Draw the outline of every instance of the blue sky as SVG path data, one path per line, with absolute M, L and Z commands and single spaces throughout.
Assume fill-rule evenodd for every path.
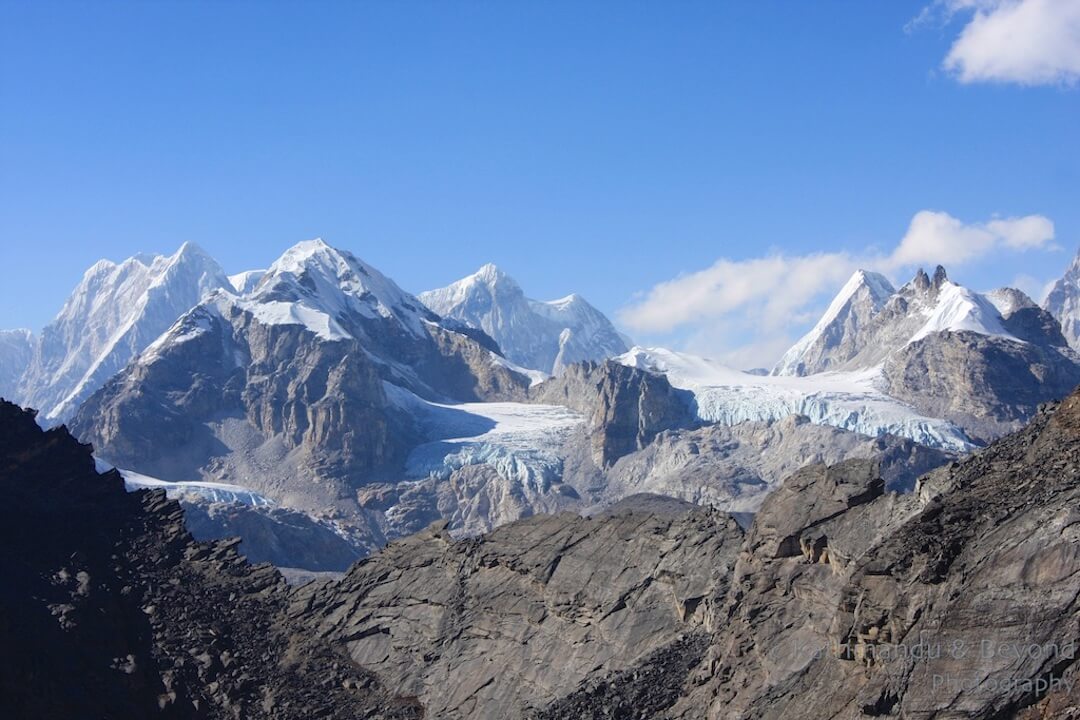
M 637 314 L 657 285 L 702 272 L 723 259 L 736 270 L 769 254 L 791 260 L 828 252 L 854 261 L 891 255 L 920 211 L 944 212 L 968 229 L 1000 219 L 1037 215 L 1053 222 L 1053 236 L 1032 244 L 993 241 L 951 269 L 953 278 L 981 290 L 1017 280 L 1032 289 L 1061 273 L 1080 241 L 1080 91 L 1069 68 L 1048 80 L 1015 59 L 983 58 L 983 46 L 964 47 L 963 69 L 945 62 L 974 17 L 993 22 L 994 0 L 941 2 L 912 27 L 928 2 L 686 2 L 14 3 L 3 0 L 0 14 L 0 327 L 45 325 L 89 264 L 102 257 L 121 259 L 140 251 L 171 253 L 186 239 L 202 245 L 231 272 L 266 265 L 296 241 L 319 236 L 366 259 L 413 292 L 443 285 L 491 261 L 513 274 L 533 297 L 548 298 L 579 291 L 643 340 L 677 344 L 751 365 L 805 328 L 839 284 L 827 277 L 761 337 L 753 303 L 714 304 L 666 327 Z M 914 269 L 893 262 L 888 272 L 901 282 Z M 779 265 L 783 272 L 818 272 L 798 262 Z

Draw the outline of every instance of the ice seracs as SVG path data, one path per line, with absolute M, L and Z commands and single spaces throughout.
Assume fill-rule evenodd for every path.
M 443 288 L 422 293 L 418 296 L 422 302 L 437 313 L 482 330 L 496 341 L 505 357 L 517 365 L 551 374 L 560 374 L 565 367 L 576 362 L 602 360 L 626 351 L 628 346 L 606 316 L 577 294 L 546 302 L 529 299 L 515 280 L 493 264 L 487 264 L 471 275 Z
M 636 347 L 615 359 L 620 363 L 665 375 L 672 386 L 690 391 L 695 396 L 697 417 L 706 422 L 733 425 L 749 421 L 775 421 L 791 415 L 804 415 L 814 423 L 829 425 L 873 437 L 888 434 L 908 438 L 925 445 L 949 450 L 966 451 L 973 446 L 963 431 L 951 422 L 921 414 L 909 406 L 888 396 L 877 388 L 881 368 L 871 368 L 863 371 L 822 373 L 809 376 L 761 376 L 733 369 L 706 358 L 661 348 Z

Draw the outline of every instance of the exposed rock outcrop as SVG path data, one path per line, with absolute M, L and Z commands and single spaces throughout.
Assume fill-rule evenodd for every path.
M 1066 346 L 1055 323 L 1040 308 L 1021 309 L 1010 317 L 1012 326 L 1032 339 L 1024 343 L 963 331 L 934 333 L 912 343 L 893 354 L 884 366 L 883 377 L 888 393 L 927 414 L 945 418 L 964 428 L 972 439 L 983 443 L 1017 429 L 1033 416 L 1039 404 L 1063 397 L 1080 382 L 1080 367 L 1075 352 Z
M 748 533 L 725 598 L 717 609 L 720 618 L 703 661 L 688 676 L 680 698 L 670 707 L 636 717 L 754 719 L 902 717 L 945 718 L 1071 717 L 1080 710 L 1075 658 L 1080 635 L 1080 545 L 1074 508 L 1080 495 L 1080 395 L 1073 395 L 1059 407 L 1046 408 L 1027 428 L 968 459 L 929 474 L 913 495 L 882 494 L 882 483 L 870 462 L 851 461 L 832 468 L 805 468 L 766 500 Z M 653 669 L 644 663 L 573 713 L 547 717 L 607 718 L 634 690 L 631 679 Z
M 732 426 L 710 425 L 695 430 L 664 431 L 647 448 L 619 459 L 607 472 L 599 497 L 615 498 L 639 492 L 656 493 L 732 511 L 755 511 L 768 493 L 779 485 L 790 474 L 807 465 L 822 463 L 833 464 L 852 458 L 876 459 L 889 489 L 910 492 L 918 476 L 951 460 L 952 454 L 923 446 L 906 439 L 885 436 L 874 438 L 810 422 L 805 417 L 790 416 L 772 423 L 750 422 Z
M 589 420 L 592 446 L 596 463 L 605 469 L 625 454 L 644 448 L 660 431 L 696 425 L 692 394 L 673 388 L 663 376 L 609 361 L 598 364 L 586 362 L 569 367 L 560 377 L 549 380 L 531 389 L 529 396 L 535 402 L 561 404 L 584 414 Z
M 418 697 L 431 718 L 519 718 L 574 690 L 584 678 L 624 670 L 685 637 L 695 636 L 691 649 L 702 646 L 701 638 L 712 623 L 710 598 L 724 595 L 742 535 L 735 522 L 715 512 L 679 506 L 674 513 L 636 512 L 628 507 L 613 515 L 591 520 L 573 515 L 539 516 L 505 526 L 481 538 L 455 543 L 440 526 L 393 544 L 379 554 L 358 564 L 339 582 L 301 590 L 293 607 L 295 617 L 318 617 L 318 634 L 344 646 L 357 663 L 375 672 L 394 693 Z

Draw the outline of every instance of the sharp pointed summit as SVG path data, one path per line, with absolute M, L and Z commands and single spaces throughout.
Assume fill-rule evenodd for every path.
M 857 270 L 834 299 L 818 323 L 786 353 L 773 371 L 774 375 L 806 375 L 833 369 L 859 352 L 862 346 L 862 333 L 896 290 L 884 275 L 865 270 Z

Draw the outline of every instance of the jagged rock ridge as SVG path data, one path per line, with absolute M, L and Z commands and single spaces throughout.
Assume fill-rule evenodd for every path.
M 72 418 L 81 403 L 168 329 L 177 319 L 213 290 L 229 287 L 229 282 L 218 264 L 196 245 L 186 242 L 173 256 L 139 255 L 118 264 L 105 260 L 100 261 L 88 270 L 55 319 L 41 331 L 31 359 L 20 379 L 17 397 L 23 404 L 39 409 L 44 420 L 55 424 Z

